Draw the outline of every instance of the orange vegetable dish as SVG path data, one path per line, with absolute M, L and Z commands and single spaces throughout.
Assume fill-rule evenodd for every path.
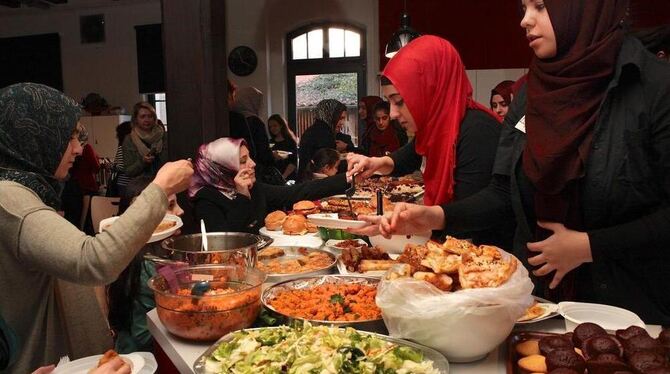
M 292 290 L 279 293 L 276 298 L 268 303 L 279 312 L 286 315 L 310 320 L 329 321 L 349 321 L 372 320 L 381 318 L 381 312 L 375 303 L 376 291 L 376 286 L 352 284 L 326 284 L 303 290 Z
M 312 252 L 307 255 L 292 259 L 282 259 L 281 257 L 267 262 L 260 262 L 257 264 L 257 268 L 262 271 L 269 274 L 293 274 L 322 269 L 327 267 L 333 264 L 334 258 L 328 254 L 320 252 Z

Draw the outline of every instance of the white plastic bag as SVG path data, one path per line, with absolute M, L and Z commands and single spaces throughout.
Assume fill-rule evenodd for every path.
M 493 349 L 505 339 L 518 319 L 532 303 L 533 299 L 531 295 L 533 285 L 522 263 L 518 262 L 516 270 L 507 282 L 496 288 L 463 289 L 453 292 L 443 292 L 429 283 L 411 278 L 391 280 L 382 279 L 378 287 L 376 302 L 382 312 L 383 318 L 391 336 L 413 340 L 441 351 L 452 361 L 465 362 L 481 358 Z M 503 258 L 518 261 L 514 256 L 501 250 Z

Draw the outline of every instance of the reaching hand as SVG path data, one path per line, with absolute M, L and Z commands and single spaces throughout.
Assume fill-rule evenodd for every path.
M 369 224 L 365 226 L 357 228 L 347 228 L 346 231 L 355 234 L 360 235 L 371 236 L 375 236 L 380 234 L 379 227 L 380 221 L 381 223 L 382 216 L 366 215 L 358 215 L 357 218 L 358 220 L 367 222 Z
M 390 157 L 369 157 L 353 153 L 349 153 L 347 156 L 347 165 L 348 167 L 347 176 L 350 177 L 354 175 L 358 175 L 357 179 L 365 179 L 371 177 L 375 172 L 379 172 L 382 174 L 388 174 L 393 171 L 394 166 L 393 161 Z
M 188 188 L 194 171 L 193 168 L 193 164 L 188 160 L 180 160 L 173 162 L 167 162 L 158 172 L 153 182 L 163 189 L 167 197 L 168 196 L 181 192 Z
M 538 222 L 538 226 L 554 232 L 551 236 L 542 241 L 527 244 L 529 250 L 539 253 L 537 255 L 528 259 L 530 265 L 541 267 L 533 272 L 536 276 L 544 276 L 555 271 L 550 287 L 552 289 L 558 286 L 558 285 L 566 274 L 583 263 L 593 262 L 589 239 L 587 233 L 567 229 L 562 223 Z
M 251 198 L 250 194 L 250 190 L 255 182 L 255 173 L 254 169 L 248 168 L 244 168 L 239 171 L 234 178 L 234 181 L 236 186 L 236 190 L 241 194 L 250 198 Z
M 410 235 L 424 233 L 433 230 L 443 229 L 445 222 L 444 212 L 440 206 L 434 206 L 428 207 L 419 205 L 404 203 L 396 204 L 393 212 L 382 216 L 359 216 L 358 219 L 370 223 L 370 225 L 356 229 L 348 229 L 347 231 L 357 234 L 368 235 L 376 235 L 380 234 L 389 240 L 392 235 Z

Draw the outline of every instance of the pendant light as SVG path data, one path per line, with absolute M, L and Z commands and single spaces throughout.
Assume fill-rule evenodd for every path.
M 414 39 L 421 35 L 416 31 L 410 27 L 410 18 L 407 13 L 406 0 L 403 1 L 404 6 L 400 24 L 400 29 L 395 32 L 392 37 L 390 41 L 386 44 L 385 51 L 385 56 L 389 58 L 393 57 L 400 49 Z

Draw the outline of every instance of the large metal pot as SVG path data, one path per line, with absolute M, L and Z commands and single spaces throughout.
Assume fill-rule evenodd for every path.
M 207 233 L 208 251 L 202 251 L 202 234 L 186 235 L 168 238 L 162 242 L 160 247 L 156 247 L 144 257 L 157 263 L 165 265 L 188 264 L 188 265 L 219 264 L 242 265 L 255 268 L 257 261 L 257 251 L 271 244 L 274 240 L 268 236 L 233 232 L 214 232 Z

